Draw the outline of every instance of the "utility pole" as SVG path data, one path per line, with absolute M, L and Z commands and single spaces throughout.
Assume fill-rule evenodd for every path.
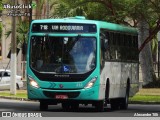
M 17 66 L 16 61 L 17 63 L 16 58 L 16 17 L 14 16 L 12 16 L 12 29 L 11 44 L 11 78 L 10 83 L 11 81 L 10 88 L 10 94 L 16 95 L 16 74 Z M 12 5 L 16 5 L 18 3 L 16 1 L 18 0 L 12 0 Z M 13 14 L 17 13 L 16 12 L 14 8 L 13 9 Z

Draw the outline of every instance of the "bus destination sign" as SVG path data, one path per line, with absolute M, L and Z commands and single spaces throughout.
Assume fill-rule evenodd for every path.
M 52 32 L 63 33 L 61 32 L 66 33 L 95 33 L 97 31 L 96 26 L 95 24 L 88 24 L 72 23 L 34 23 L 32 26 L 32 32 Z

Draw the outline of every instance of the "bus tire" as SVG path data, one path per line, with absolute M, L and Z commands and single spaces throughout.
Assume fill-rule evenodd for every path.
M 107 106 L 107 104 L 109 100 L 109 80 L 108 78 L 106 84 L 105 97 L 104 106 Z
M 49 109 L 48 108 L 48 104 L 45 103 L 47 102 L 41 101 L 40 102 L 40 109 L 41 111 Z
M 97 101 L 95 107 L 96 111 L 99 112 L 103 112 L 104 110 L 104 100 L 100 100 L 102 101 Z
M 128 95 L 127 92 L 125 98 L 122 98 L 121 100 L 120 109 L 125 110 L 128 108 Z
M 78 103 L 74 103 L 72 104 L 71 105 L 71 109 L 78 110 L 79 106 L 79 104 Z
M 128 104 L 129 96 L 129 84 L 128 82 L 127 86 L 125 98 L 122 98 L 121 100 L 120 109 L 125 110 L 129 109 L 128 108 Z

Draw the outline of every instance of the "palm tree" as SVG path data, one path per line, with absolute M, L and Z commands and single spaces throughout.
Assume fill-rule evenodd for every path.
M 27 20 L 22 20 L 22 19 L 20 16 L 18 19 L 16 32 L 17 36 L 17 46 L 20 48 L 22 48 L 23 58 L 22 56 L 22 61 L 25 61 L 25 57 L 26 47 L 27 37 L 29 29 L 29 21 Z M 11 30 L 8 30 L 5 35 L 6 35 L 6 38 L 8 38 L 12 32 Z

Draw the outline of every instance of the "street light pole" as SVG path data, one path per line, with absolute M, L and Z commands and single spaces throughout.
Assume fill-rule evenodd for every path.
M 16 58 L 16 17 L 14 16 L 12 16 L 12 29 L 11 44 L 11 79 L 10 83 L 11 81 L 10 88 L 10 94 L 16 95 L 16 72 L 17 66 L 16 61 L 17 63 Z M 15 5 L 16 4 L 16 0 L 12 0 L 12 5 Z M 15 10 L 13 7 L 13 14 L 15 14 Z

